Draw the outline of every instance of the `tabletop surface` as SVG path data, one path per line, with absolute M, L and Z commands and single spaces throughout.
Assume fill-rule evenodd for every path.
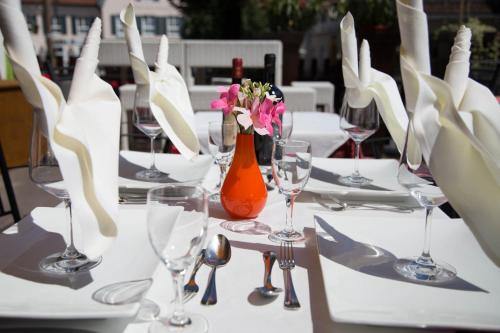
M 410 214 L 371 210 L 348 210 L 340 212 L 333 212 L 314 202 L 312 193 L 303 193 L 297 203 L 294 212 L 294 223 L 297 228 L 303 230 L 306 236 L 306 242 L 295 246 L 296 267 L 292 272 L 296 292 L 301 304 L 301 309 L 293 311 L 287 310 L 283 307 L 283 294 L 272 300 L 263 299 L 255 293 L 254 289 L 262 284 L 263 274 L 263 265 L 262 252 L 268 250 L 279 252 L 279 246 L 269 241 L 267 237 L 268 230 L 280 228 L 284 225 L 285 209 L 284 199 L 275 189 L 269 193 L 266 207 L 254 221 L 230 221 L 218 203 L 211 203 L 210 208 L 209 233 L 207 239 L 218 233 L 224 234 L 230 240 L 232 248 L 232 261 L 217 271 L 217 280 L 218 304 L 211 306 L 202 306 L 200 301 L 207 282 L 209 271 L 208 267 L 202 267 L 197 276 L 200 292 L 186 303 L 186 311 L 201 314 L 208 319 L 210 332 L 371 332 L 412 332 L 418 329 L 369 326 L 334 322 L 330 316 L 325 288 L 326 284 L 321 269 L 314 221 L 317 214 L 328 214 L 335 218 L 342 219 L 401 218 L 402 224 L 405 218 L 423 219 L 425 213 L 419 209 Z M 147 332 L 149 322 L 133 322 L 133 318 L 119 319 L 91 320 L 32 320 L 4 319 L 0 320 L 0 329 L 35 327 L 83 329 L 87 332 Z M 160 264 L 153 275 L 155 282 L 146 297 L 158 303 L 162 309 L 162 315 L 168 313 L 173 295 L 171 280 L 168 271 Z M 283 279 L 281 270 L 275 265 L 272 275 L 273 282 L 276 286 L 283 287 Z M 205 184 L 214 184 L 218 174 L 214 165 L 207 173 Z M 141 205 L 121 205 L 121 211 L 143 209 Z M 435 219 L 450 220 L 438 209 L 435 213 Z M 334 158 L 329 165 L 332 171 L 336 169 Z M 144 154 L 144 167 L 148 165 L 148 155 Z M 146 221 L 137 221 L 144 224 L 146 229 Z

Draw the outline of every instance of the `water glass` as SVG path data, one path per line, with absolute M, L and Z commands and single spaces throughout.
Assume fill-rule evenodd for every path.
M 272 232 L 269 236 L 270 241 L 279 242 L 286 241 L 292 242 L 304 240 L 304 235 L 293 228 L 293 208 L 295 199 L 305 186 L 309 178 L 312 166 L 312 157 L 311 146 L 309 142 L 294 140 L 278 140 L 274 142 L 272 158 L 272 171 L 274 180 L 278 187 L 281 194 L 285 196 L 287 210 L 285 228 L 279 231 Z
M 214 195 L 209 198 L 218 200 L 218 196 L 229 167 L 232 161 L 234 155 L 236 142 L 237 128 L 236 122 L 213 121 L 209 123 L 208 132 L 208 145 L 209 151 L 220 169 L 220 175 L 218 183 L 213 191 Z
M 154 251 L 170 272 L 174 283 L 175 297 L 174 309 L 168 317 L 157 320 L 150 326 L 150 332 L 154 333 L 159 332 L 207 332 L 208 324 L 205 318 L 196 314 L 187 314 L 184 310 L 184 280 L 186 269 L 192 264 L 204 245 L 207 233 L 208 211 L 207 195 L 202 186 L 185 183 L 177 183 L 173 184 L 166 184 L 150 189 L 147 196 L 147 223 L 149 239 Z

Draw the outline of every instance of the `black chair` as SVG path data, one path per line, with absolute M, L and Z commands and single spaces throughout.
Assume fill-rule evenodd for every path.
M 13 217 L 15 223 L 21 219 L 16 200 L 9 174 L 6 161 L 4 155 L 1 143 L 0 141 L 0 167 L 3 181 L 7 195 L 10 207 L 10 210 L 6 211 L 0 197 L 0 216 L 3 216 L 11 214 Z

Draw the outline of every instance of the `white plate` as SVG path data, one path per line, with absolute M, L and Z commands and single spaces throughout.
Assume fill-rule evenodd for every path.
M 181 155 L 177 154 L 155 154 L 156 165 L 159 170 L 167 174 L 169 179 L 165 182 L 177 182 L 200 181 L 204 178 L 213 163 L 212 157 L 205 155 L 195 156 L 192 160 L 188 160 Z M 138 180 L 134 177 L 136 172 L 150 167 L 151 161 L 151 157 L 150 153 L 131 151 L 120 151 L 120 186 L 129 187 L 140 187 L 149 188 L 160 184 L 159 183 L 147 182 Z
M 351 159 L 335 159 L 313 158 L 313 166 L 310 179 L 303 190 L 311 192 L 325 194 L 332 194 L 338 197 L 357 199 L 389 200 L 394 201 L 403 200 L 409 197 L 408 191 L 399 184 L 397 179 L 398 161 L 390 159 L 364 159 L 360 160 L 360 173 L 367 178 L 373 179 L 373 183 L 360 187 L 350 187 L 339 182 L 340 177 L 352 174 L 355 162 Z
M 392 267 L 393 259 L 418 255 L 423 247 L 424 219 L 406 217 L 404 221 L 397 217 L 361 219 L 357 217 L 337 214 L 316 214 L 315 221 L 320 261 L 330 314 L 333 321 L 391 326 L 434 327 L 495 330 L 500 329 L 500 270 L 485 255 L 469 230 L 462 220 L 434 219 L 431 252 L 435 259 L 445 261 L 453 265 L 457 270 L 459 279 L 445 284 L 433 284 L 429 285 L 412 283 L 396 274 Z
M 121 209 L 118 222 L 119 234 L 112 246 L 104 253 L 102 263 L 89 272 L 67 277 L 60 277 L 45 274 L 39 270 L 38 264 L 42 258 L 64 248 L 63 238 L 58 232 L 67 235 L 68 223 L 64 208 L 36 208 L 32 213 L 32 218 L 28 217 L 19 222 L 18 232 L 12 227 L 0 234 L 0 317 L 58 319 L 79 319 L 125 317 L 135 316 L 139 304 L 119 305 L 114 306 L 101 304 L 90 298 L 96 290 L 111 283 L 151 277 L 159 262 L 148 243 L 146 225 L 146 211 L 127 208 Z M 74 238 L 78 242 L 78 232 Z

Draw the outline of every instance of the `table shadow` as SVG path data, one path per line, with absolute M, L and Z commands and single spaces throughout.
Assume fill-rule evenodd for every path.
M 119 176 L 123 178 L 131 179 L 133 180 L 144 181 L 136 177 L 136 173 L 140 171 L 149 169 L 133 163 L 126 159 L 120 155 L 119 158 Z M 166 175 L 168 176 L 160 181 L 154 181 L 157 183 L 178 183 L 179 181 L 169 177 L 167 173 Z
M 52 254 L 63 251 L 66 247 L 66 243 L 61 235 L 57 233 L 47 231 L 34 223 L 32 216 L 28 216 L 17 224 L 17 231 L 7 232 L 0 233 L 0 271 L 8 275 L 14 276 L 18 278 L 44 284 L 52 284 L 64 286 L 76 290 L 84 287 L 93 281 L 91 274 L 87 272 L 65 275 L 58 275 L 45 272 L 40 269 L 39 264 L 42 259 Z
M 123 333 L 127 327 L 133 320 L 133 318 L 120 318 L 98 319 L 81 319 L 77 320 L 71 319 L 30 319 L 2 318 L 0 321 L 0 333 L 5 332 L 15 332 L 54 333 L 99 333 L 103 332 L 110 333 Z
M 440 288 L 465 291 L 482 292 L 488 293 L 489 292 L 458 277 L 448 282 L 436 283 L 429 283 L 414 281 L 405 278 L 398 274 L 393 268 L 393 264 L 398 258 L 393 254 L 387 250 L 378 246 L 359 242 L 341 233 L 329 224 L 322 218 L 316 215 L 314 220 L 326 233 L 318 233 L 317 238 L 318 247 L 320 255 L 332 261 L 359 272 L 377 277 L 436 288 Z
M 221 228 L 232 232 L 249 235 L 266 235 L 270 234 L 272 230 L 270 226 L 266 224 L 253 220 L 227 220 L 223 221 L 219 224 Z
M 348 185 L 343 183 L 339 180 L 342 176 L 333 172 L 329 171 L 313 166 L 312 167 L 310 177 L 311 178 L 327 183 L 345 187 L 348 188 L 355 188 L 371 190 L 382 191 L 393 191 L 393 190 L 371 184 L 359 185 Z

